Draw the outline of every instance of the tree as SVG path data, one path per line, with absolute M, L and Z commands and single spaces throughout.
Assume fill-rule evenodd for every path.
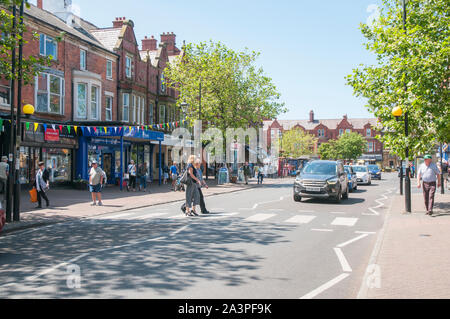
M 189 44 L 184 47 L 184 53 L 176 63 L 169 64 L 164 73 L 167 80 L 167 85 L 176 89 L 181 93 L 176 104 L 180 107 L 182 103 L 187 103 L 186 116 L 188 122 L 192 123 L 199 117 L 199 95 L 201 87 L 202 120 L 223 131 L 228 128 L 244 128 L 258 125 L 264 118 L 274 118 L 281 113 L 286 111 L 284 104 L 278 102 L 280 96 L 270 78 L 264 74 L 263 69 L 255 67 L 255 62 L 259 54 L 255 52 L 238 52 L 226 47 L 223 43 L 201 42 L 199 45 Z
M 366 140 L 364 138 L 360 133 L 353 132 L 343 134 L 337 141 L 336 144 L 336 149 L 338 150 L 339 158 L 345 160 L 355 160 L 361 156 L 364 152 L 367 146 Z
M 330 140 L 329 142 L 325 143 L 323 143 L 319 146 L 318 151 L 319 155 L 322 160 L 335 160 L 341 157 L 340 156 L 338 149 L 336 145 L 337 140 Z
M 318 139 L 312 135 L 305 132 L 299 128 L 294 128 L 290 130 L 283 133 L 282 140 L 282 148 L 283 156 L 287 157 L 298 158 L 305 155 L 312 155 L 314 152 L 314 147 Z
M 9 80 L 17 80 L 19 77 L 19 60 L 16 56 L 15 72 L 13 72 L 12 63 L 12 54 L 13 48 L 16 48 L 16 54 L 18 54 L 18 48 L 21 40 L 24 45 L 28 43 L 21 35 L 27 32 L 25 25 L 20 23 L 19 11 L 17 8 L 16 19 L 16 26 L 13 25 L 14 16 L 10 10 L 5 9 L 12 5 L 20 5 L 21 0 L 0 0 L 0 79 Z M 53 58 L 52 56 L 35 58 L 34 56 L 24 56 L 22 60 L 22 80 L 25 85 L 31 83 L 39 72 L 42 66 L 50 65 Z M 39 36 L 33 32 L 32 37 L 33 41 L 39 39 Z M 60 37 L 56 40 L 60 42 Z M 28 1 L 25 5 L 29 6 Z
M 449 139 L 450 105 L 450 2 L 446 0 L 407 0 L 407 10 L 406 33 L 403 27 L 401 0 L 383 0 L 383 7 L 378 21 L 371 27 L 361 23 L 361 30 L 367 40 L 366 48 L 377 56 L 378 65 L 368 66 L 361 65 L 353 70 L 353 74 L 347 77 L 347 83 L 353 87 L 355 95 L 368 98 L 368 108 L 380 121 L 379 129 L 384 133 L 379 139 L 396 154 L 404 158 L 406 146 L 411 150 L 412 155 L 425 152 L 437 141 L 443 142 Z M 400 106 L 408 114 L 409 136 L 405 137 L 404 116 L 399 122 L 390 114 L 394 106 Z

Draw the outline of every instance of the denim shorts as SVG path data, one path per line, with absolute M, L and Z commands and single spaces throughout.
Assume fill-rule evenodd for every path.
M 93 193 L 101 193 L 101 184 L 96 184 L 98 185 L 89 185 L 90 192 Z

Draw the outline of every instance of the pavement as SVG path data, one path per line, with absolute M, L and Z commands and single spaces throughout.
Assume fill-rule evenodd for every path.
M 448 189 L 443 196 L 438 189 L 435 198 L 435 207 L 433 216 L 427 216 L 422 195 L 417 189 L 413 189 L 412 198 L 412 213 L 408 214 L 404 213 L 405 202 L 403 196 L 396 195 L 388 212 L 383 230 L 378 239 L 378 248 L 374 252 L 371 263 L 376 271 L 365 278 L 360 293 L 358 297 L 366 299 L 433 299 L 450 298 L 450 251 L 449 247 L 450 239 L 450 195 Z
M 92 202 L 90 192 L 86 191 L 69 188 L 64 188 L 50 189 L 47 194 L 51 204 L 49 208 L 35 209 L 38 203 L 31 203 L 29 199 L 29 195 L 27 191 L 23 191 L 21 195 L 21 214 L 19 222 L 7 223 L 1 232 L 0 236 L 14 231 L 38 227 L 46 225 L 76 220 L 78 219 L 151 206 L 180 201 L 185 198 L 185 192 L 172 192 L 170 184 L 158 186 L 156 183 L 148 184 L 148 192 L 133 192 L 121 191 L 117 186 L 112 186 L 108 187 L 102 191 L 102 198 L 103 206 L 91 206 Z M 209 187 L 208 189 L 204 188 L 202 190 L 205 197 L 226 193 L 230 193 L 256 187 L 261 187 L 261 185 L 257 185 L 257 179 L 250 179 L 248 185 L 241 183 L 234 184 L 230 183 L 218 185 L 215 179 L 206 181 Z M 264 183 L 271 183 L 276 182 L 276 180 L 266 178 Z M 45 202 L 43 199 L 43 207 L 45 207 Z

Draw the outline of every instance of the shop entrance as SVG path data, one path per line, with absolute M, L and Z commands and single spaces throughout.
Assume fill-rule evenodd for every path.
M 111 153 L 104 153 L 103 155 L 103 159 L 102 163 L 103 165 L 103 169 L 107 175 L 108 183 L 114 183 L 114 176 L 112 173 L 112 169 L 113 165 L 112 160 L 113 160 L 112 155 Z

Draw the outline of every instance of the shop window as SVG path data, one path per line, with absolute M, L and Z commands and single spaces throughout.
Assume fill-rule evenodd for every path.
M 46 166 L 50 171 L 50 182 L 63 182 L 71 180 L 71 175 L 72 165 L 71 156 L 72 150 L 68 149 L 52 148 L 42 148 L 42 157 L 44 162 Z
M 60 114 L 63 114 L 64 104 L 64 79 L 60 77 L 51 74 L 41 73 L 36 79 L 36 87 L 37 107 L 37 111 L 40 112 Z

